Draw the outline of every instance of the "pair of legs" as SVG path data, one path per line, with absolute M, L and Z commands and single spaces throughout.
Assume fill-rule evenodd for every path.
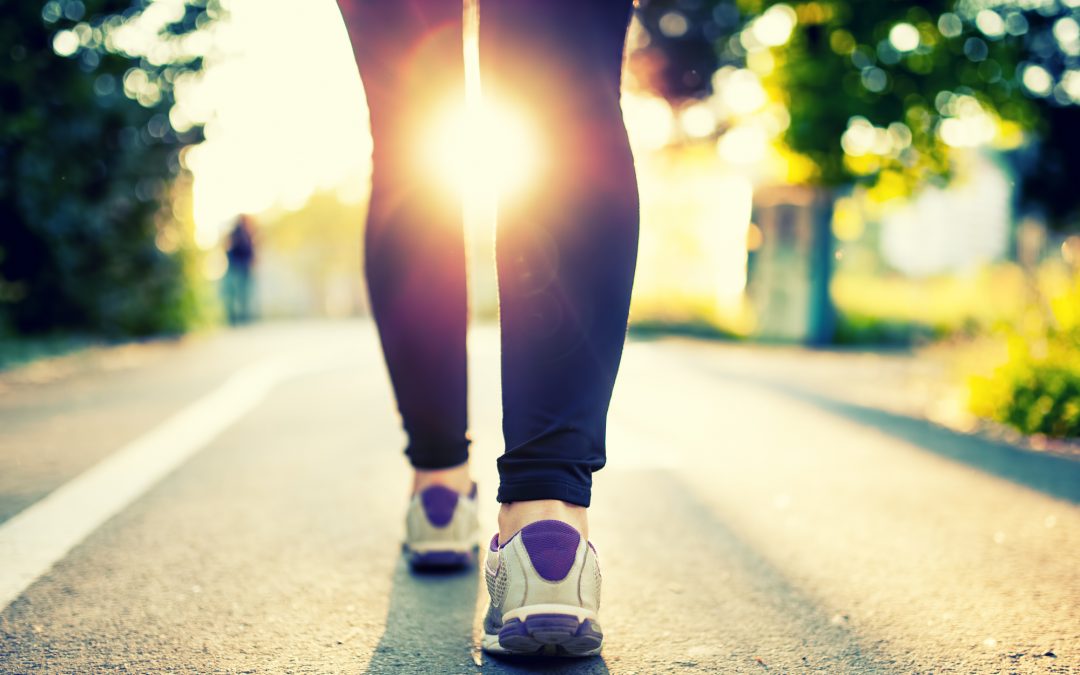
M 500 202 L 496 243 L 502 337 L 503 427 L 506 453 L 499 460 L 500 531 L 504 538 L 532 520 L 555 517 L 585 530 L 584 510 L 590 503 L 592 473 L 605 465 L 605 419 L 622 351 L 637 249 L 638 205 L 634 168 L 619 105 L 622 51 L 633 0 L 480 0 L 480 55 L 483 90 L 529 113 L 541 137 L 545 161 L 528 186 Z M 461 205 L 436 179 L 419 147 L 424 131 L 445 104 L 463 100 L 462 0 L 339 0 L 367 95 L 374 143 L 372 193 L 366 233 L 365 264 L 371 303 L 408 440 L 406 453 L 417 473 L 417 489 L 436 482 L 464 492 L 468 481 L 466 340 L 467 310 L 466 260 Z

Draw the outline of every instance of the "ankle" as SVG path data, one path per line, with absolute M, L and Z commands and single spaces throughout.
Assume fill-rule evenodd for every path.
M 499 525 L 499 542 L 504 545 L 510 538 L 527 525 L 542 520 L 557 520 L 567 523 L 579 531 L 583 537 L 588 538 L 587 508 L 558 500 L 537 500 L 529 501 L 505 503 L 501 506 L 498 519 Z
M 413 494 L 417 493 L 429 487 L 436 485 L 444 486 L 462 494 L 469 494 L 472 489 L 472 480 L 468 462 L 458 466 L 435 470 L 421 469 L 415 469 L 413 479 Z

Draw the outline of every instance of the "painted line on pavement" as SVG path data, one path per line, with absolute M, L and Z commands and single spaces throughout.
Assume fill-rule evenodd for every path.
M 106 521 L 117 514 L 262 402 L 274 387 L 290 378 L 327 369 L 331 363 L 302 362 L 297 360 L 274 359 L 256 363 L 240 370 L 211 392 L 0 525 L 0 612 L 71 550 Z

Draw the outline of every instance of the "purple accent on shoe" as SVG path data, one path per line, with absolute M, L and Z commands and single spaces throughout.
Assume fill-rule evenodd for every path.
M 429 521 L 436 527 L 446 527 L 452 519 L 460 495 L 455 491 L 447 487 L 439 485 L 434 485 L 423 490 L 420 495 L 422 506 Z
M 555 582 L 564 579 L 572 568 L 581 536 L 579 532 L 567 523 L 555 520 L 545 520 L 530 524 L 521 530 L 522 542 L 537 573 L 547 581 Z
M 492 552 L 497 552 L 500 550 L 499 543 L 499 535 L 497 532 L 493 537 L 489 545 L 489 550 Z

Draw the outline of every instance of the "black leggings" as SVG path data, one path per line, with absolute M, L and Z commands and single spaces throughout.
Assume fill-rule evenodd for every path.
M 619 105 L 621 60 L 633 0 L 480 0 L 480 54 L 483 90 L 529 113 L 542 137 L 544 158 L 539 175 L 499 205 L 496 245 L 501 321 L 504 454 L 499 458 L 500 502 L 555 499 L 588 506 L 592 473 L 604 466 L 606 415 L 622 351 L 637 251 L 638 201 L 633 162 Z M 466 346 L 466 262 L 460 202 L 437 182 L 417 148 L 417 137 L 447 100 L 461 100 L 464 83 L 461 0 L 339 0 L 365 87 L 374 142 L 372 193 L 366 232 L 365 264 L 371 303 L 408 440 L 406 453 L 415 468 L 433 469 L 457 466 L 468 460 Z

